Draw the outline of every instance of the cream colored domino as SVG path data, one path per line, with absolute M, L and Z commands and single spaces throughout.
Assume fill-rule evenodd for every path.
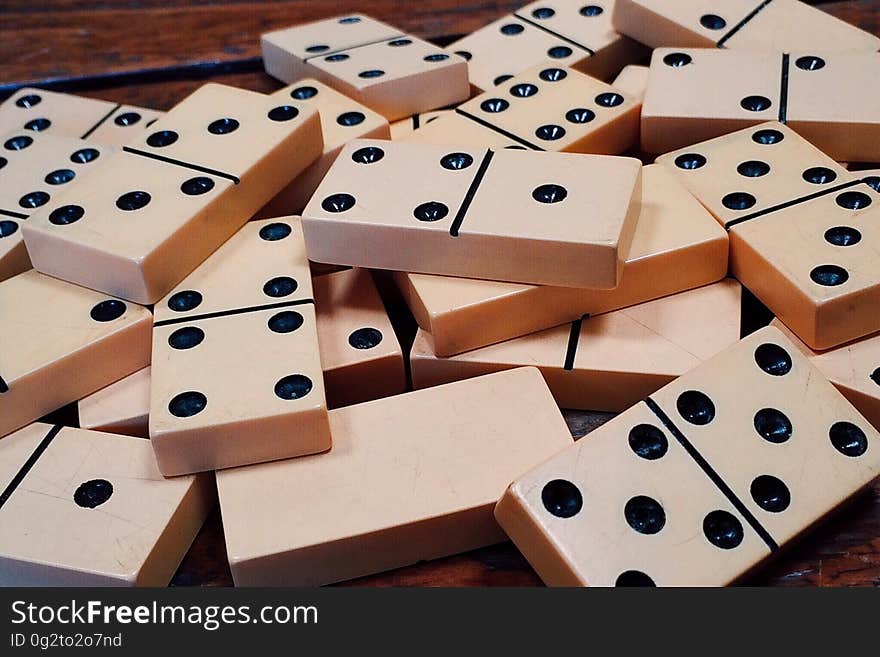
M 390 139 L 390 128 L 387 120 L 381 115 L 314 79 L 303 79 L 272 94 L 281 101 L 292 99 L 319 110 L 324 146 L 323 155 L 291 182 L 260 211 L 260 217 L 274 217 L 300 213 L 346 142 L 356 138 Z
M 611 291 L 526 285 L 406 273 L 395 273 L 396 281 L 419 325 L 432 336 L 435 353 L 440 356 L 448 356 L 524 335 L 579 318 L 584 313 L 596 315 L 717 281 L 726 275 L 728 264 L 728 237 L 696 199 L 687 194 L 675 176 L 659 165 L 644 166 L 641 213 L 619 287 Z
M 472 147 L 482 147 L 494 150 L 508 149 L 519 150 L 528 150 L 522 143 L 501 132 L 487 128 L 479 123 L 454 111 L 450 111 L 418 129 L 399 136 L 396 140 L 422 144 L 442 145 L 457 144 L 467 144 Z
M 496 508 L 496 518 L 547 583 L 559 585 L 723 585 L 737 580 L 865 488 L 880 472 L 880 435 L 778 330 L 766 327 L 712 358 L 513 483 Z
M 0 282 L 31 268 L 31 263 L 21 236 L 21 219 L 0 215 Z
M 512 139 L 517 144 L 533 150 L 609 154 L 618 154 L 630 148 L 638 139 L 640 102 L 604 83 L 572 69 L 543 65 L 529 69 L 454 109 L 455 120 L 448 114 L 413 135 L 421 142 L 429 132 L 436 136 L 447 135 L 447 144 L 466 143 L 472 146 L 494 147 L 498 140 L 496 134 L 487 135 L 484 139 L 463 141 L 455 128 L 460 119 L 472 120 L 487 132 L 500 134 L 505 141 Z
M 880 276 L 873 265 L 880 242 L 880 235 L 872 218 L 880 211 L 880 195 L 787 127 L 770 122 L 664 155 L 658 161 L 676 172 L 696 197 L 730 230 L 732 273 L 813 349 L 827 349 L 880 330 L 880 315 L 875 311 L 880 300 Z
M 88 138 L 99 143 L 123 146 L 139 134 L 147 130 L 166 113 L 156 110 L 127 105 L 120 105 L 112 114 L 92 131 Z
M 442 116 L 450 114 L 451 110 L 445 109 L 437 110 L 413 115 L 409 117 L 392 122 L 390 126 L 391 140 L 397 140 L 406 139 L 416 131 L 435 121 Z
M 269 74 L 287 83 L 306 77 L 318 79 L 392 120 L 459 102 L 468 98 L 467 63 L 460 57 L 451 55 L 424 41 L 364 15 L 354 14 L 327 19 L 264 34 L 261 39 L 264 64 Z
M 212 474 L 166 479 L 158 472 L 148 440 L 44 424 L 35 422 L 0 441 L 0 584 L 7 586 L 166 586 L 216 501 Z
M 540 369 L 558 404 L 564 408 L 619 412 L 628 408 L 669 382 L 737 341 L 740 335 L 740 284 L 732 279 L 621 310 L 591 317 L 447 358 L 438 357 L 433 352 L 430 335 L 419 329 L 410 356 L 413 388 L 423 388 L 492 372 L 533 364 Z
M 328 454 L 218 472 L 217 480 L 228 555 L 236 585 L 316 585 L 339 581 L 489 545 L 504 538 L 492 516 L 492 508 L 509 480 L 571 443 L 570 434 L 538 370 L 523 368 L 330 411 L 335 446 Z
M 623 91 L 632 97 L 642 101 L 644 98 L 648 82 L 649 67 L 641 65 L 632 64 L 624 67 L 611 83 L 613 87 Z
M 101 163 L 99 175 L 58 196 L 35 213 L 22 229 L 34 268 L 51 275 L 141 303 L 155 303 L 229 237 L 261 207 L 321 154 L 322 142 L 317 111 L 306 106 L 223 85 L 205 84 L 154 124 L 145 135 Z
M 447 51 L 462 55 L 468 62 L 471 85 L 479 91 L 487 91 L 529 68 L 541 65 L 546 66 L 572 67 L 601 79 L 607 79 L 615 75 L 624 65 L 640 60 L 646 52 L 643 46 L 615 32 L 611 27 L 611 2 L 607 0 L 584 2 L 576 0 L 535 1 L 447 46 Z
M 508 150 L 497 151 L 396 142 L 356 140 L 345 147 L 304 212 L 303 226 L 310 258 L 318 262 L 513 281 L 599 288 L 615 288 L 637 223 L 641 191 L 641 163 L 631 158 L 553 153 L 530 153 Z
M 78 401 L 79 426 L 85 429 L 149 438 L 148 426 L 150 401 L 150 367 L 146 367 Z
M 150 314 L 146 309 L 29 270 L 0 283 L 0 386 L 0 437 L 7 434 L 66 404 L 81 398 L 147 365 L 150 358 L 149 334 Z
M 852 50 L 877 51 L 880 47 L 879 38 L 798 0 L 725 0 L 721 2 L 694 2 L 690 0 L 617 0 L 612 17 L 613 29 L 653 48 L 664 47 L 690 47 L 705 48 L 720 47 L 760 51 L 789 50 L 843 51 Z
M 314 304 L 307 260 L 299 224 L 290 218 L 248 222 L 240 231 L 155 306 L 149 432 L 160 470 L 167 476 L 223 468 L 326 451 L 331 441 L 319 356 Z

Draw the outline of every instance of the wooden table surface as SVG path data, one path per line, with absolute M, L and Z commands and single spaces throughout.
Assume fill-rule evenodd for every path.
M 258 37 L 263 32 L 348 11 L 363 11 L 425 38 L 448 42 L 450 37 L 467 33 L 522 5 L 526 1 L 384 0 L 329 2 L 325 0 L 292 0 L 273 2 L 122 0 L 63 0 L 40 2 L 29 0 L 0 0 L 0 100 L 26 84 L 166 110 L 207 80 L 268 92 L 282 86 L 262 71 Z M 746 585 L 880 586 L 880 483 L 757 575 L 749 576 Z M 540 581 L 512 544 L 502 544 L 465 554 L 416 565 L 350 582 L 368 586 L 429 585 L 434 586 L 541 585 Z M 214 510 L 174 577 L 173 585 L 231 585 L 219 512 Z M 880 0 L 848 0 L 832 2 L 812 2 L 833 15 L 880 35 Z M 389 285 L 382 289 L 405 347 L 411 340 L 415 324 Z M 565 411 L 573 435 L 582 436 L 611 415 Z M 767 320 L 758 305 L 746 304 L 743 317 L 753 325 Z

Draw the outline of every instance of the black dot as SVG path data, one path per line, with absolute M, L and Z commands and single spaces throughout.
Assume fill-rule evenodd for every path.
M 175 349 L 182 350 L 189 349 L 199 345 L 204 340 L 205 334 L 203 330 L 197 327 L 190 326 L 177 329 L 168 337 L 168 345 Z
M 802 56 L 795 61 L 795 65 L 800 69 L 809 71 L 821 69 L 825 66 L 825 62 L 822 58 L 815 56 Z
M 863 182 L 868 185 L 873 189 L 878 192 L 880 192 L 880 176 L 868 176 L 863 179 Z
M 298 116 L 299 110 L 292 106 L 285 105 L 272 108 L 267 115 L 270 120 L 277 122 L 282 122 L 290 120 Z
M 127 211 L 133 211 L 141 209 L 147 205 L 151 200 L 151 195 L 144 191 L 133 191 L 124 194 L 117 199 L 116 205 L 120 210 Z
M 19 206 L 26 208 L 36 208 L 46 204 L 49 201 L 50 197 L 46 192 L 40 191 L 34 191 L 36 192 L 31 192 L 23 196 L 19 199 Z
M 532 195 L 533 199 L 541 203 L 550 204 L 561 202 L 567 197 L 567 190 L 562 186 L 554 184 L 545 184 L 539 186 L 533 190 Z
M 837 176 L 835 172 L 825 167 L 812 167 L 805 170 L 802 177 L 807 182 L 814 184 L 826 184 L 834 181 Z
M 868 449 L 868 442 L 864 431 L 850 422 L 842 421 L 834 423 L 829 431 L 829 435 L 832 445 L 841 453 L 849 457 L 858 457 L 863 455 Z
M 59 169 L 48 173 L 44 179 L 47 184 L 56 185 L 66 184 L 75 178 L 75 172 L 69 169 Z
M 386 44 L 393 47 L 401 47 L 406 46 L 412 44 L 412 40 L 404 38 L 400 39 L 396 39 L 391 41 Z
M 603 13 L 603 8 L 599 6 L 595 5 L 586 5 L 579 10 L 579 13 L 583 16 L 588 17 L 592 17 L 597 16 Z
M 757 143 L 763 145 L 771 145 L 779 143 L 784 139 L 784 135 L 780 131 L 771 129 L 764 129 L 756 132 L 752 135 L 752 140 Z
M 0 170 L 8 164 L 8 160 L 4 157 L 0 157 Z
M 782 412 L 773 408 L 765 408 L 760 410 L 755 414 L 753 422 L 755 430 L 763 439 L 775 444 L 780 444 L 786 442 L 792 435 L 793 428 L 790 419 Z
M 146 141 L 149 146 L 156 147 L 163 147 L 168 146 L 174 143 L 178 140 L 179 136 L 176 132 L 169 130 L 163 130 L 150 134 Z
M 273 222 L 262 227 L 259 232 L 260 238 L 267 241 L 277 241 L 286 238 L 292 231 L 292 230 L 289 224 L 278 222 Z
M 615 587 L 655 587 L 656 585 L 654 581 L 647 575 L 643 572 L 635 570 L 628 570 L 619 575 L 615 582 Z
M 76 151 L 71 155 L 70 160 L 75 163 L 79 163 L 83 164 L 91 162 L 97 159 L 100 155 L 99 150 L 92 148 L 86 148 L 84 149 L 80 149 Z
M 539 74 L 540 79 L 550 82 L 561 81 L 567 77 L 567 73 L 564 69 L 558 68 L 548 68 L 541 71 Z
M 348 127 L 356 126 L 364 122 L 366 117 L 363 113 L 356 111 L 348 111 L 339 115 L 336 120 L 337 124 Z
M 843 284 L 848 280 L 849 276 L 848 272 L 843 268 L 839 266 L 831 264 L 826 264 L 815 267 L 810 273 L 811 280 L 819 285 L 831 287 Z
M 51 120 L 44 118 L 39 118 L 28 121 L 24 124 L 24 128 L 28 130 L 37 131 L 43 131 L 47 129 L 51 126 Z
M 712 14 L 706 14 L 700 17 L 700 24 L 707 29 L 716 30 L 723 29 L 727 23 L 722 17 Z
M 549 482 L 543 487 L 541 495 L 542 502 L 547 511 L 558 518 L 569 518 L 574 516 L 582 509 L 583 503 L 582 494 L 574 484 L 566 480 L 557 479 Z
M 513 78 L 513 75 L 509 74 L 503 74 L 498 76 L 493 80 L 493 85 L 497 86 Z
M 285 277 L 275 277 L 266 282 L 263 287 L 263 292 L 268 296 L 277 298 L 287 296 L 291 294 L 297 289 L 298 285 L 294 278 L 283 276 Z
M 294 89 L 290 92 L 290 96 L 295 99 L 300 100 L 306 100 L 315 96 L 318 94 L 318 90 L 314 87 L 310 86 L 302 86 Z
M 857 229 L 846 226 L 837 226 L 826 230 L 824 237 L 826 241 L 835 246 L 851 246 L 861 242 L 861 233 Z
M 114 119 L 114 124 L 121 126 L 128 126 L 136 124 L 140 121 L 142 117 L 139 113 L 135 112 L 126 112 L 119 115 Z
M 789 490 L 783 481 L 771 475 L 760 475 L 753 480 L 750 486 L 750 492 L 753 499 L 758 506 L 765 511 L 773 513 L 778 513 L 784 511 L 790 504 L 791 498 Z
M 321 44 L 319 45 L 314 45 L 306 47 L 305 51 L 311 54 L 315 54 L 324 52 L 330 49 L 328 45 Z
M 385 155 L 384 150 L 375 146 L 368 146 L 356 150 L 352 155 L 352 160 L 357 163 L 362 164 L 371 164 L 380 161 Z
M 307 377 L 301 374 L 287 375 L 281 379 L 275 384 L 274 389 L 275 394 L 280 398 L 286 400 L 292 400 L 299 399 L 306 396 L 312 389 L 312 381 Z
M 732 549 L 740 545 L 744 537 L 743 527 L 740 521 L 729 512 L 721 510 L 715 510 L 706 515 L 703 522 L 703 530 L 706 537 L 712 544 L 721 549 Z
M 31 108 L 35 106 L 40 103 L 42 99 L 39 95 L 35 94 L 29 94 L 21 97 L 17 99 L 15 103 L 17 107 L 24 108 Z
M 552 141 L 560 139 L 565 136 L 566 131 L 562 126 L 551 124 L 541 126 L 535 131 L 535 135 L 541 140 Z
M 33 142 L 33 138 L 25 135 L 19 135 L 6 140 L 4 143 L 4 147 L 8 150 L 20 151 L 30 146 Z
M 754 95 L 743 98 L 740 104 L 742 108 L 748 111 L 756 112 L 763 111 L 770 108 L 772 104 L 769 98 L 761 96 Z
M 352 332 L 349 336 L 348 341 L 351 346 L 356 349 L 363 350 L 369 349 L 374 347 L 381 343 L 383 336 L 379 330 L 371 327 L 363 327 Z
M 854 210 L 862 209 L 868 207 L 873 202 L 867 194 L 855 191 L 847 191 L 837 196 L 835 200 L 837 205 L 845 209 Z
M 73 500 L 79 507 L 91 509 L 95 508 L 106 502 L 113 495 L 113 487 L 111 483 L 104 479 L 95 479 L 83 483 L 79 485 L 74 493 Z
M 348 60 L 350 55 L 342 53 L 338 53 L 323 58 L 328 62 L 336 62 Z
M 470 61 L 472 58 L 472 53 L 471 53 L 467 51 L 459 50 L 460 51 L 455 51 L 455 54 L 460 56 L 466 60 L 466 61 Z
M 663 59 L 664 64 L 671 67 L 682 67 L 692 63 L 692 57 L 685 53 L 676 52 L 667 54 Z
M 183 193 L 189 195 L 200 195 L 211 191 L 215 185 L 214 181 L 210 178 L 202 176 L 198 176 L 187 180 L 182 184 L 180 188 Z
M 655 500 L 646 496 L 636 496 L 627 501 L 624 510 L 624 516 L 630 527 L 639 533 L 650 535 L 655 534 L 662 530 L 665 525 L 666 516 L 663 507 Z
M 565 116 L 566 120 L 573 123 L 580 124 L 587 123 L 595 119 L 595 114 L 592 110 L 585 108 L 575 108 L 567 112 Z
M 371 79 L 383 76 L 386 73 L 382 70 L 376 69 L 370 69 L 361 72 L 357 75 L 361 78 L 366 79 Z
M 509 23 L 511 24 L 506 24 L 500 28 L 501 33 L 509 36 L 514 35 L 518 35 L 524 31 L 524 27 L 521 25 L 513 23 Z
M 289 333 L 294 331 L 304 324 L 304 317 L 298 312 L 288 310 L 277 313 L 270 318 L 267 323 L 270 330 L 276 333 Z
M 169 299 L 167 304 L 169 309 L 176 312 L 184 312 L 189 311 L 199 306 L 203 300 L 203 296 L 198 291 L 192 290 L 183 290 L 172 295 Z
M 555 15 L 556 11 L 551 8 L 547 7 L 540 7 L 532 11 L 532 16 L 540 20 L 547 19 Z
M 538 86 L 528 83 L 519 83 L 510 88 L 510 92 L 513 96 L 525 98 L 533 96 L 538 93 Z
M 76 222 L 84 216 L 84 210 L 81 206 L 73 205 L 65 205 L 57 208 L 50 213 L 49 218 L 50 223 L 57 225 L 67 225 Z
M 8 220 L 0 220 L 0 238 L 7 237 L 17 232 L 18 228 L 18 224 L 12 221 Z
M 211 134 L 220 135 L 231 133 L 238 129 L 240 125 L 238 121 L 235 119 L 227 117 L 215 120 L 208 125 L 208 130 Z
M 595 99 L 596 104 L 605 107 L 614 107 L 618 106 L 624 102 L 623 96 L 617 93 L 607 92 L 598 95 Z
M 424 203 L 415 208 L 413 214 L 416 219 L 426 222 L 432 222 L 441 220 L 448 215 L 448 207 L 440 202 L 433 201 Z
M 115 320 L 122 316 L 126 310 L 126 304 L 119 300 L 113 299 L 109 299 L 100 302 L 93 307 L 90 312 L 90 317 L 94 320 L 100 322 L 107 322 Z
M 441 158 L 440 163 L 443 168 L 449 170 L 461 170 L 469 167 L 473 164 L 474 159 L 471 155 L 461 152 L 455 152 L 446 155 Z
M 485 112 L 492 113 L 498 113 L 504 111 L 509 108 L 509 103 L 507 100 L 499 98 L 491 98 L 481 102 L 480 108 Z
M 341 193 L 326 197 L 322 202 L 322 209 L 327 212 L 336 213 L 343 212 L 353 207 L 355 203 L 355 198 L 349 194 Z
M 765 372 L 774 376 L 783 376 L 789 373 L 792 368 L 792 359 L 785 349 L 773 343 L 763 343 L 756 348 L 754 355 L 756 364 Z
M 754 206 L 756 202 L 755 196 L 745 192 L 734 192 L 726 195 L 722 198 L 722 204 L 728 209 L 740 211 L 748 209 Z
M 706 425 L 713 421 L 715 414 L 715 407 L 713 402 L 705 393 L 694 390 L 689 390 L 680 394 L 676 403 L 677 409 L 680 415 L 687 421 L 695 425 L 701 426 Z
M 554 46 L 547 51 L 547 55 L 551 58 L 560 59 L 568 57 L 572 55 L 573 51 L 570 47 L 564 46 Z
M 747 177 L 760 177 L 770 172 L 770 166 L 764 162 L 756 160 L 741 162 L 737 167 L 737 172 L 741 175 Z
M 693 170 L 703 167 L 707 162 L 706 157 L 700 154 L 694 153 L 686 153 L 676 157 L 674 161 L 675 165 L 679 168 L 687 170 Z
M 647 460 L 655 460 L 663 457 L 666 453 L 668 449 L 668 442 L 661 430 L 654 426 L 649 424 L 639 424 L 631 429 L 628 438 L 629 446 L 636 455 Z
M 350 17 L 345 17 L 337 21 L 341 24 L 353 24 L 361 22 L 361 18 L 357 16 L 352 16 Z
M 431 62 L 437 62 L 447 60 L 449 57 L 449 55 L 441 53 L 433 53 L 435 54 L 430 54 L 424 57 L 424 61 Z
M 194 416 L 204 410 L 207 404 L 207 399 L 205 395 L 200 392 L 194 391 L 188 391 L 176 395 L 170 402 L 168 408 L 170 413 L 175 416 L 182 418 Z

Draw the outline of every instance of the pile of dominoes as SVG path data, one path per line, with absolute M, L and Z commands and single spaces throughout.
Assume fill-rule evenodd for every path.
M 287 85 L 271 95 L 207 83 L 166 113 L 23 87 L 0 106 L 0 560 L 0 583 L 20 585 L 166 585 L 214 504 L 219 504 L 232 576 L 237 585 L 316 585 L 338 582 L 511 539 L 547 585 L 723 585 L 739 581 L 869 485 L 880 472 L 880 172 L 855 163 L 880 162 L 879 39 L 796 0 L 554 0 L 533 2 L 443 49 L 362 14 L 343 15 L 262 35 L 265 69 Z M 419 325 L 411 346 L 396 333 L 376 286 L 391 281 Z M 621 413 L 575 443 L 559 407 Z M 743 286 L 775 315 L 772 325 L 751 332 L 741 323 Z M 78 407 L 73 427 L 40 419 L 70 403 Z

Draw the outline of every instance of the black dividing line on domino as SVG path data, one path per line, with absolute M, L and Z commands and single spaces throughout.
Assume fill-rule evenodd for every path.
M 0 215 L 4 215 L 18 219 L 27 219 L 29 215 L 24 214 L 0 209 Z
M 314 300 L 310 298 L 300 300 L 260 305 L 227 310 L 173 318 L 154 322 L 153 326 L 155 327 L 185 323 L 254 312 L 298 306 L 310 304 L 314 304 Z
M 449 233 L 453 237 L 457 237 L 465 216 L 482 181 L 494 155 L 495 154 L 490 148 L 485 154 L 461 204 L 450 227 Z
M 756 212 L 749 215 L 733 219 L 724 224 L 725 229 L 729 231 L 733 227 L 741 223 L 778 211 L 786 209 L 805 202 L 813 200 L 820 197 L 835 193 L 862 183 L 862 180 L 858 179 L 833 187 L 768 208 Z
M 781 83 L 780 88 L 778 122 L 786 124 L 787 114 L 788 86 L 789 78 L 790 57 L 788 53 L 782 55 Z
M 21 483 L 63 427 L 62 425 L 54 425 L 25 462 L 5 489 L 0 495 L 0 509 L 3 506 Z
M 595 51 L 587 46 L 557 33 L 531 20 L 516 13 L 512 14 L 518 19 L 562 41 L 588 52 L 590 56 L 594 55 Z
M 126 152 L 192 170 L 226 179 L 237 185 L 241 182 L 238 177 L 231 174 L 190 163 L 129 147 L 124 145 L 123 150 Z
M 417 112 L 416 114 L 412 115 L 411 119 L 412 121 L 412 129 L 415 130 L 419 129 L 420 125 L 420 116 Z
M 109 112 L 87 131 L 79 138 L 84 139 L 89 137 L 94 131 L 108 120 L 121 106 L 121 104 L 116 104 Z
M 407 37 L 405 34 L 399 34 L 389 38 L 384 38 L 372 41 L 349 46 L 335 50 L 330 50 L 304 58 L 303 62 L 307 62 L 313 59 L 322 58 L 336 54 L 342 53 L 357 49 L 388 42 Z
M 729 31 L 716 43 L 716 47 L 723 48 L 725 43 L 773 1 L 771 0 L 764 0 L 762 3 L 748 14 Z
M 645 403 L 661 422 L 728 500 L 761 538 L 772 552 L 777 551 L 779 547 L 767 530 L 761 525 L 757 519 L 685 436 L 653 399 L 649 397 L 645 399 Z
M 589 314 L 585 314 L 580 318 L 571 323 L 563 369 L 567 371 L 573 370 L 576 355 L 579 344 L 579 340 L 583 321 L 589 319 Z
M 530 149 L 543 152 L 545 149 L 524 139 L 464 110 L 457 108 L 454 111 L 459 115 L 471 120 L 479 124 L 484 127 L 496 132 Z

